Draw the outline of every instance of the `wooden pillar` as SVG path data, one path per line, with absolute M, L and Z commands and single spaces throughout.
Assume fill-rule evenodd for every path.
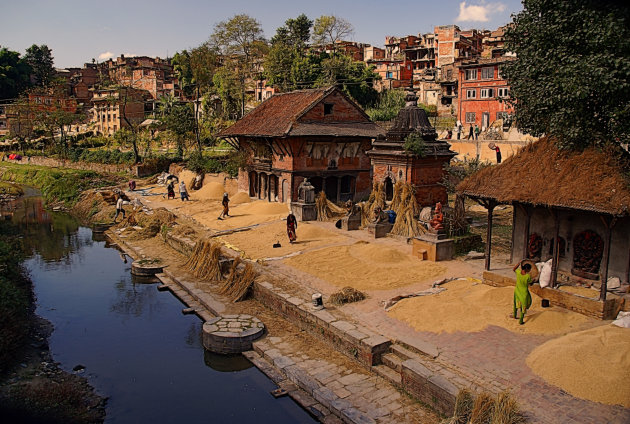
M 485 254 L 486 258 L 485 259 L 485 270 L 489 271 L 490 269 L 491 248 L 492 226 L 493 214 L 493 210 L 496 206 L 496 202 L 494 200 L 490 200 L 484 203 L 486 208 L 487 208 L 488 212 L 487 238 Z
M 606 230 L 604 249 L 603 255 L 602 262 L 601 266 L 603 267 L 601 277 L 600 300 L 605 302 L 607 293 L 608 266 L 609 266 L 610 249 L 612 234 L 612 230 L 616 222 L 616 218 L 612 217 L 610 224 L 607 219 L 600 215 L 602 221 Z
M 341 179 L 340 177 L 336 177 L 337 179 L 337 197 L 335 201 L 338 202 L 340 202 L 341 186 Z
M 554 233 L 553 244 L 552 271 L 550 285 L 552 288 L 556 286 L 557 278 L 558 267 L 559 257 L 559 242 L 558 244 L 559 236 L 559 215 L 557 210 L 553 210 L 552 212 L 554 219 Z

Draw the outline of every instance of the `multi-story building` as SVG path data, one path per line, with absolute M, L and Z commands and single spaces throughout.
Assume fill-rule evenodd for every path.
M 94 90 L 92 99 L 93 107 L 90 114 L 90 121 L 93 126 L 93 134 L 111 135 L 122 128 L 129 127 L 129 122 L 132 125 L 138 125 L 144 120 L 146 112 L 151 112 L 146 107 L 147 101 L 151 101 L 151 95 L 148 91 L 125 87 L 120 88 L 102 89 Z
M 496 120 L 505 118 L 508 114 L 512 113 L 512 109 L 506 100 L 509 96 L 509 87 L 506 81 L 500 76 L 500 66 L 515 58 L 503 56 L 498 58 L 483 58 L 462 62 L 459 66 L 459 102 L 458 115 L 463 125 L 479 125 L 483 131 Z
M 110 59 L 100 65 L 111 80 L 123 86 L 148 91 L 153 99 L 169 95 L 179 99 L 183 96 L 179 86 L 178 81 L 173 72 L 173 67 L 168 60 L 162 59 L 158 57 L 154 58 L 145 56 L 131 57 L 126 57 L 122 55 L 114 60 Z

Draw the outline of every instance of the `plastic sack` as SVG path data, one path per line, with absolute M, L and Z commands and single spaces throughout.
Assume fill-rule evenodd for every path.
M 550 285 L 551 274 L 552 268 L 552 259 L 549 259 L 549 260 L 545 262 L 540 273 L 539 280 L 540 287 L 542 288 L 546 287 Z

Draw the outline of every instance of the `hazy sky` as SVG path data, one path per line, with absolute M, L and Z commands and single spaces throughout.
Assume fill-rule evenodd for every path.
M 2 0 L 0 8 L 0 46 L 23 53 L 32 44 L 45 44 L 52 49 L 56 67 L 79 67 L 95 58 L 100 61 L 123 54 L 167 57 L 178 51 L 196 46 L 208 39 L 216 23 L 228 19 L 236 14 L 246 13 L 260 22 L 267 38 L 273 36 L 277 27 L 282 25 L 286 19 L 295 17 L 304 12 L 312 20 L 322 15 L 337 15 L 351 22 L 356 30 L 352 40 L 382 46 L 386 35 L 402 36 L 412 34 L 431 32 L 436 25 L 456 24 L 462 29 L 494 29 L 511 21 L 510 15 L 523 9 L 519 0 L 430 0 L 375 1 L 371 0 L 270 0 L 266 1 L 226 0 L 125 0 Z

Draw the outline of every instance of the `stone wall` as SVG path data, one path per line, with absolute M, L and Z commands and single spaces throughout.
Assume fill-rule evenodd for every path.
M 26 165 L 32 165 L 49 167 L 64 168 L 82 170 L 87 170 L 102 173 L 117 174 L 122 173 L 134 176 L 141 177 L 149 175 L 157 171 L 155 171 L 142 164 L 137 165 L 115 164 L 105 164 L 89 162 L 75 161 L 39 156 L 31 156 L 27 157 L 23 157 L 21 161 L 11 161 L 11 163 Z M 4 162 L 5 157 L 1 158 Z

